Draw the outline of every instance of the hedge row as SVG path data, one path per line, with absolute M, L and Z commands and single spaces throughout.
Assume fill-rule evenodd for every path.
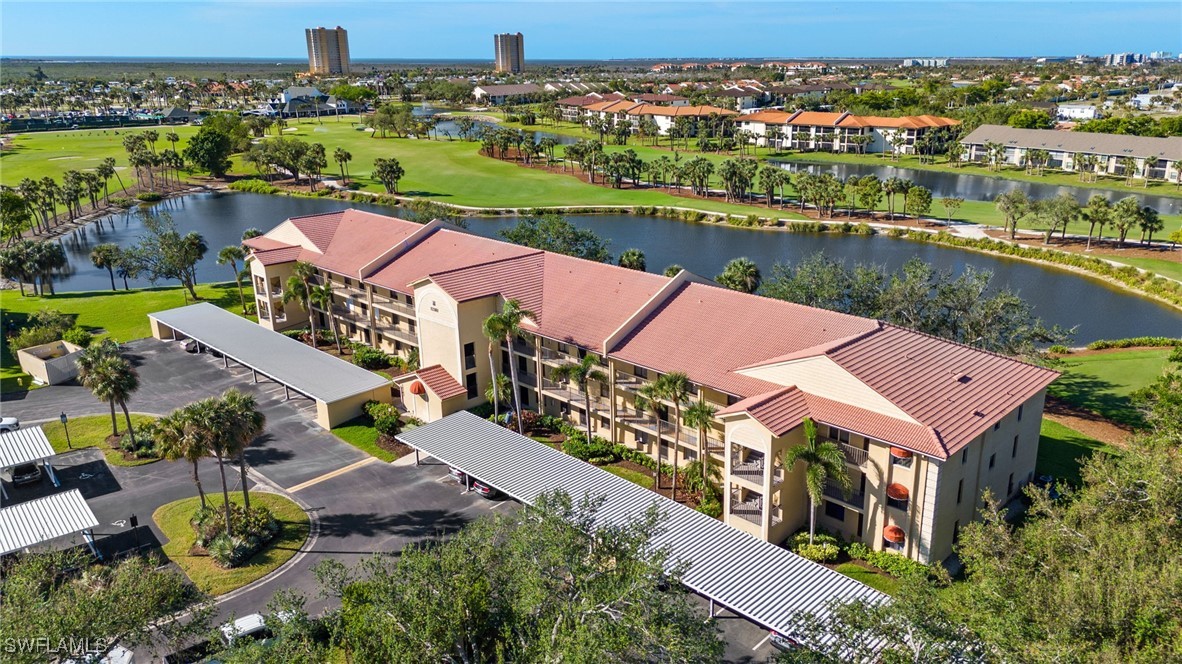
M 1095 341 L 1087 345 L 1088 350 L 1114 349 L 1136 347 L 1159 347 L 1182 346 L 1182 338 L 1156 337 L 1134 337 L 1129 338 L 1110 340 L 1104 339 Z

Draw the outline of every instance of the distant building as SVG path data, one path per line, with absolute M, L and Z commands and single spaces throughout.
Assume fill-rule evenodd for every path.
M 1182 172 L 1182 137 L 1149 137 L 1086 132 L 1026 129 L 997 125 L 982 125 L 959 141 L 968 149 L 968 162 L 987 162 L 991 157 L 990 144 L 1002 146 L 1001 162 L 1018 167 L 1023 164 L 1030 150 L 1042 150 L 1048 154 L 1047 168 L 1068 171 L 1083 171 L 1122 177 L 1130 175 L 1125 169 L 1132 166 L 1132 178 L 1163 180 L 1175 182 Z M 1091 157 L 1095 160 L 1080 161 L 1079 157 Z
M 1151 60 L 1165 60 L 1174 59 L 1173 53 L 1165 51 L 1154 51 L 1149 54 L 1148 58 Z
M 309 64 L 309 72 L 317 74 L 341 74 L 348 73 L 350 69 L 350 60 L 347 31 L 338 25 L 335 29 L 328 29 L 321 27 L 305 29 Z
M 1098 118 L 1098 111 L 1095 105 L 1088 103 L 1079 103 L 1077 104 L 1058 104 L 1056 111 L 1056 115 L 1058 119 L 1067 120 L 1090 120 Z
M 1142 63 L 1146 60 L 1144 54 L 1136 53 L 1116 53 L 1112 54 L 1108 54 L 1104 56 L 1106 66 L 1123 66 Z
M 493 105 L 501 105 L 508 102 L 521 102 L 528 101 L 545 92 L 543 88 L 536 84 L 503 85 L 481 85 L 473 88 L 473 97 L 477 103 L 485 103 Z
M 948 63 L 947 58 L 912 58 L 902 60 L 902 66 L 907 67 L 946 67 Z
M 521 73 L 525 68 L 524 49 L 524 41 L 522 33 L 506 33 L 494 35 L 495 59 L 495 68 L 496 72 L 515 73 Z

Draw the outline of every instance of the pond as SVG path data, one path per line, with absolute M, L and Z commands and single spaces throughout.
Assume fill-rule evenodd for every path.
M 1112 202 L 1131 195 L 1136 196 L 1141 202 L 1141 206 L 1151 206 L 1163 214 L 1182 214 L 1182 198 L 1171 197 L 1112 190 L 1031 182 L 967 173 L 952 173 L 894 166 L 888 162 L 881 164 L 857 164 L 772 161 L 782 168 L 795 172 L 805 171 L 815 174 L 830 173 L 843 180 L 851 176 L 875 175 L 881 180 L 892 177 L 907 179 L 930 190 L 936 199 L 944 197 L 958 197 L 973 201 L 994 201 L 998 195 L 1014 189 L 1024 190 L 1032 199 L 1052 198 L 1062 193 L 1068 193 L 1084 204 L 1094 194 L 1104 195 Z
M 574 215 L 570 220 L 609 239 L 613 255 L 633 247 L 645 251 L 649 270 L 657 273 L 673 262 L 705 277 L 714 277 L 730 259 L 747 255 L 767 274 L 776 262 L 797 261 L 818 251 L 853 262 L 879 263 L 893 270 L 915 256 L 939 268 L 960 272 L 968 265 L 994 271 L 996 284 L 1012 287 L 1034 305 L 1035 310 L 1046 322 L 1067 327 L 1078 326 L 1076 341 L 1084 343 L 1097 339 L 1147 335 L 1182 336 L 1182 312 L 1074 273 L 1020 261 L 946 247 L 881 236 L 870 237 L 764 231 L 626 215 Z M 253 226 L 265 231 L 289 217 L 354 207 L 389 215 L 398 213 L 393 207 L 333 200 L 239 193 L 202 193 L 166 201 L 151 209 L 170 213 L 181 231 L 195 230 L 205 237 L 210 251 L 197 268 L 198 281 L 225 281 L 232 276 L 228 267 L 215 264 L 219 248 L 239 242 L 243 230 Z M 72 266 L 57 282 L 59 290 L 103 290 L 111 288 L 108 273 L 92 266 L 88 253 L 95 244 L 109 241 L 126 247 L 143 232 L 138 215 L 126 214 L 81 229 L 61 238 Z M 511 218 L 471 218 L 469 222 L 471 232 L 490 237 L 516 222 Z M 137 280 L 132 286 L 148 286 L 147 280 Z
M 459 128 L 455 121 L 447 116 L 447 111 L 434 108 L 427 104 L 412 108 L 413 113 L 418 116 L 440 116 L 436 126 L 436 131 L 438 136 L 445 139 L 449 134 L 453 140 L 458 140 L 460 136 Z M 525 135 L 531 136 L 534 142 L 538 142 L 547 137 L 553 138 L 559 145 L 573 145 L 580 139 L 576 137 L 539 130 L 521 130 Z M 494 123 L 477 120 L 474 124 L 479 128 L 492 128 L 498 126 Z M 489 111 L 489 115 L 493 116 L 494 112 Z

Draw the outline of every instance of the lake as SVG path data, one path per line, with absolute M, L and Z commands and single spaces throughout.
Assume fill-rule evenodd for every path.
M 1084 343 L 1097 339 L 1147 335 L 1182 336 L 1182 312 L 1075 273 L 1006 258 L 879 235 L 870 237 L 757 230 L 627 215 L 576 215 L 569 217 L 577 226 L 590 228 L 609 240 L 613 255 L 634 247 L 645 251 L 649 270 L 657 273 L 675 262 L 698 274 L 713 278 L 732 257 L 751 257 L 767 275 L 775 263 L 797 261 L 818 251 L 853 262 L 878 263 L 894 270 L 915 256 L 939 268 L 960 272 L 967 266 L 994 271 L 995 283 L 1013 288 L 1034 305 L 1035 310 L 1047 323 L 1078 328 L 1076 342 Z M 181 232 L 196 231 L 204 235 L 210 250 L 197 268 L 198 281 L 225 281 L 232 277 L 229 267 L 215 264 L 219 248 L 240 242 L 242 231 L 253 226 L 265 231 L 290 217 L 353 207 L 395 216 L 397 208 L 333 200 L 227 192 L 196 194 L 160 203 L 150 209 L 171 214 Z M 95 244 L 111 242 L 125 246 L 135 242 L 143 230 L 136 214 L 126 214 L 79 229 L 61 238 L 72 266 L 56 283 L 59 290 L 109 290 L 108 273 L 91 265 L 88 253 Z M 511 218 L 471 218 L 470 231 L 490 238 L 516 222 Z M 147 280 L 136 280 L 132 286 L 149 286 Z

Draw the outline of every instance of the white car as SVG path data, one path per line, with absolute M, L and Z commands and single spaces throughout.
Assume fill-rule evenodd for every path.
M 0 420 L 0 432 L 6 433 L 18 430 L 20 427 L 20 423 L 18 419 L 14 417 L 2 417 Z
M 240 638 L 266 639 L 272 636 L 266 625 L 265 619 L 263 615 L 256 613 L 239 618 L 220 627 L 221 632 L 226 643 L 231 645 L 235 639 Z

